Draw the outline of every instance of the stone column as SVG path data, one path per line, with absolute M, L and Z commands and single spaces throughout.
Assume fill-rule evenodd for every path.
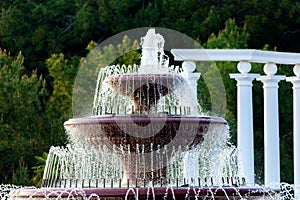
M 244 176 L 246 180 L 247 185 L 254 185 L 254 156 L 253 119 L 252 86 L 252 81 L 260 75 L 248 73 L 251 69 L 251 64 L 247 61 L 240 61 L 237 66 L 240 74 L 230 74 L 230 77 L 235 79 L 237 82 L 237 137 L 238 141 L 237 142 L 237 146 L 239 153 L 239 158 L 241 162 L 240 170 L 240 174 Z
M 264 71 L 266 74 L 266 76 L 261 76 L 256 79 L 263 83 L 264 95 L 264 161 L 265 175 L 264 180 L 265 180 L 264 184 L 268 186 L 279 187 L 280 181 L 280 154 L 279 131 L 279 124 L 278 101 L 278 90 L 279 86 L 278 85 L 279 81 L 284 80 L 286 76 L 282 76 L 274 75 L 277 71 L 277 66 L 273 63 L 266 63 L 264 67 Z
M 295 199 L 300 199 L 300 64 L 298 64 L 294 66 L 294 71 L 295 77 L 288 77 L 287 80 L 293 84 L 293 124 L 294 144 L 294 181 Z

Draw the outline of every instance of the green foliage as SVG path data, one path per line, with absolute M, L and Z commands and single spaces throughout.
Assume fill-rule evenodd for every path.
M 251 35 L 250 39 L 249 44 L 255 48 L 261 48 L 265 44 L 269 44 L 272 48 L 277 47 L 278 50 L 283 51 L 287 51 L 290 47 L 289 51 L 299 51 L 299 22 L 300 22 L 299 7 L 300 3 L 293 0 L 266 1 L 260 1 L 252 0 L 246 2 L 244 6 L 245 11 L 244 18 L 245 22 Z M 297 42 L 298 44 L 292 44 Z
M 279 123 L 280 137 L 280 154 L 281 164 L 280 166 L 282 170 L 281 173 L 281 180 L 285 182 L 293 182 L 293 168 L 290 163 L 293 163 L 293 117 L 292 119 L 293 113 L 293 104 L 290 102 L 293 102 L 293 97 L 292 84 L 283 81 L 279 83 L 279 117 L 280 125 Z M 280 65 L 278 69 L 278 74 L 283 74 L 287 76 L 294 76 L 291 66 Z
M 32 167 L 34 174 L 33 179 L 32 177 L 32 182 L 34 183 L 36 187 L 41 187 L 42 185 L 42 180 L 45 167 L 48 155 L 48 153 L 44 152 L 43 152 L 42 156 L 35 156 L 35 158 L 37 162 L 38 165 Z
M 225 29 L 221 30 L 218 34 L 217 37 L 213 32 L 209 37 L 207 42 L 204 46 L 209 49 L 211 48 L 216 49 L 242 49 L 247 48 L 247 44 L 249 36 L 247 32 L 246 26 L 242 28 L 238 27 L 236 24 L 235 20 L 231 19 L 229 19 L 225 24 Z
M 73 57 L 73 60 L 70 61 L 66 59 L 63 54 L 53 54 L 50 58 L 46 60 L 46 65 L 50 76 L 53 80 L 53 90 L 51 95 L 46 104 L 46 108 L 45 113 L 47 117 L 48 131 L 50 133 L 50 137 L 47 138 L 49 144 L 57 145 L 61 145 L 65 144 L 66 140 L 66 136 L 65 131 L 63 125 L 64 121 L 72 117 L 72 97 L 73 83 L 77 73 L 77 69 L 79 64 L 79 60 L 77 57 Z
M 220 73 L 225 87 L 227 103 L 226 114 L 226 119 L 229 123 L 231 130 L 232 138 L 232 142 L 236 144 L 236 94 L 235 81 L 229 77 L 229 73 L 235 73 L 237 70 L 237 63 L 233 62 L 216 62 L 217 67 L 219 71 L 217 72 L 210 70 L 213 68 L 206 68 L 206 70 L 201 72 L 201 74 L 210 77 L 206 80 L 200 79 L 198 86 L 200 97 L 201 102 L 200 103 L 205 113 L 211 109 L 211 102 L 210 95 L 219 96 L 216 94 L 211 94 L 215 92 L 218 93 L 220 89 L 212 87 L 209 92 L 206 85 L 206 82 L 210 82 L 214 83 L 214 77 L 216 77 L 216 73 Z M 234 20 L 230 19 L 226 22 L 226 27 L 216 35 L 212 33 L 207 42 L 204 46 L 204 48 L 217 49 L 235 49 L 239 48 L 240 49 L 247 48 L 247 42 L 249 35 L 247 34 L 246 27 L 241 28 L 237 26 Z M 219 87 L 216 84 L 215 87 Z
M 78 116 L 84 116 L 92 114 L 92 110 L 94 97 L 94 93 L 96 85 L 97 78 L 100 68 L 112 65 L 122 64 L 127 65 L 140 64 L 140 53 L 138 52 L 139 46 L 138 41 L 132 41 L 128 36 L 124 36 L 119 43 L 114 40 L 115 44 L 108 44 L 104 46 L 97 46 L 95 42 L 90 42 L 87 48 L 89 52 L 88 56 L 84 59 L 81 60 L 80 70 L 77 75 L 73 93 L 73 115 Z
M 74 54 L 83 55 L 86 53 L 84 49 L 88 42 L 94 38 L 101 38 L 100 30 L 97 21 L 98 17 L 94 12 L 94 7 L 89 4 L 82 1 L 70 0 L 49 0 L 42 2 L 37 0 L 27 1 L 17 1 L 5 2 L 5 6 L 1 7 L 0 18 L 0 44 L 2 48 L 8 49 L 15 54 L 22 50 L 23 54 L 26 58 L 25 65 L 28 70 L 37 69 L 40 74 L 48 75 L 48 74 L 44 61 L 54 53 L 66 52 L 68 58 L 72 57 Z
M 115 51 L 117 51 L 117 55 L 122 55 L 118 57 L 114 63 L 117 64 L 131 65 L 136 64 L 140 64 L 140 58 L 141 56 L 139 51 L 138 51 L 140 47 L 138 41 L 131 41 L 131 40 L 128 36 L 124 36 L 122 42 L 115 47 Z
M 14 176 L 22 175 L 24 171 L 28 171 L 23 163 L 19 163 L 20 158 L 24 158 L 24 162 L 30 167 L 30 162 L 32 154 L 39 149 L 43 149 L 43 141 L 40 140 L 43 138 L 44 121 L 40 97 L 44 94 L 44 83 L 40 77 L 39 79 L 35 71 L 30 76 L 24 73 L 23 61 L 24 59 L 20 52 L 15 58 L 4 50 L 0 50 L 0 133 L 0 150 L 1 154 L 0 171 L 0 183 L 5 181 L 14 183 L 15 179 L 10 179 L 14 170 Z
M 29 172 L 27 166 L 24 162 L 23 158 L 22 157 L 19 161 L 19 165 L 17 169 L 15 170 L 13 170 L 12 178 L 11 179 L 12 183 L 16 184 L 17 185 L 27 185 L 29 182 Z

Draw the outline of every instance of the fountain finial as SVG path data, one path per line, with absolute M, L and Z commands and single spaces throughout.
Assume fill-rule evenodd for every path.
M 163 62 L 164 58 L 164 51 L 163 53 L 164 41 L 165 43 L 163 36 L 157 33 L 156 35 L 155 30 L 156 29 L 149 29 L 147 32 L 146 36 L 142 37 L 141 39 L 142 53 L 141 64 L 141 68 L 143 68 L 145 66 L 161 66 Z

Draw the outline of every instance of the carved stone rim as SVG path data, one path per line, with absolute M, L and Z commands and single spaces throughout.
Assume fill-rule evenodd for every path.
M 150 119 L 152 123 L 158 122 L 156 123 L 168 122 L 191 123 L 196 123 L 198 122 L 210 124 L 210 123 L 217 124 L 227 124 L 227 123 L 223 118 L 217 117 L 198 117 L 176 116 L 154 116 L 138 115 L 140 116 L 134 115 L 129 115 L 127 116 L 110 116 L 112 117 L 104 116 L 87 117 L 83 118 L 72 118 L 65 122 L 64 125 L 65 126 L 83 124 L 89 124 L 114 123 L 118 122 L 127 123 L 137 123 L 148 122 Z

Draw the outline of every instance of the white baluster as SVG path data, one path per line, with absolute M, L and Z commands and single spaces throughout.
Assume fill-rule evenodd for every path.
M 263 83 L 264 95 L 264 145 L 265 175 L 264 179 L 265 181 L 265 185 L 273 187 L 279 187 L 280 181 L 280 155 L 279 132 L 279 124 L 278 101 L 278 85 L 279 81 L 284 80 L 286 76 L 281 76 L 275 75 L 277 71 L 277 67 L 275 63 L 266 63 L 264 67 L 264 71 L 266 74 L 266 76 L 261 76 L 256 79 Z
M 240 170 L 241 169 L 240 173 L 244 176 L 248 185 L 254 185 L 254 156 L 253 119 L 252 93 L 252 81 L 260 75 L 249 73 L 251 69 L 251 64 L 247 61 L 240 61 L 237 66 L 240 74 L 230 74 L 230 77 L 235 79 L 237 82 L 237 124 L 237 140 L 238 138 L 237 144 L 239 152 L 239 158 L 241 162 Z
M 294 181 L 295 199 L 300 199 L 300 64 L 298 64 L 294 66 L 294 74 L 297 76 L 292 77 L 288 77 L 287 80 L 293 84 L 293 124 L 294 144 Z
M 201 73 L 198 73 L 194 72 L 196 68 L 196 66 L 195 62 L 189 61 L 184 61 L 182 65 L 183 71 L 182 75 L 188 82 L 195 95 L 195 98 L 197 98 L 197 82 L 201 75 Z

